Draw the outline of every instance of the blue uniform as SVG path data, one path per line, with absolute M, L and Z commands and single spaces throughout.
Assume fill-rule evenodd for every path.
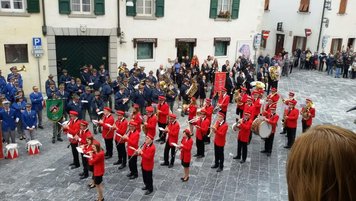
M 97 91 L 98 90 L 99 90 L 102 84 L 100 80 L 100 79 L 99 75 L 93 76 L 95 75 L 91 75 L 90 78 L 91 82 L 95 84 L 91 86 L 93 89 Z
M 115 94 L 115 109 L 117 110 L 128 111 L 128 107 L 129 101 L 127 101 L 124 105 L 123 103 L 123 99 L 125 98 L 129 98 L 129 97 L 128 93 L 125 93 L 125 90 L 121 95 L 120 91 Z
M 21 117 L 24 130 L 25 129 L 27 129 L 27 127 L 32 128 L 32 127 L 36 127 L 37 125 L 37 119 L 36 112 L 32 110 L 30 111 L 25 110 L 25 111 L 22 112 Z
M 137 91 L 136 93 L 135 91 L 132 101 L 140 106 L 140 108 L 144 108 L 146 105 L 144 94 L 142 91 L 142 93 L 139 91 Z
M 42 100 L 43 102 L 43 97 L 41 93 L 37 92 L 38 93 L 33 92 L 30 94 L 30 98 L 32 105 L 32 110 L 39 111 L 40 111 L 43 109 Z
M 66 87 L 67 83 L 65 82 L 70 82 L 71 81 L 71 77 L 69 75 L 65 76 L 66 75 L 61 75 L 59 79 L 59 84 L 64 84 Z
M 69 111 L 76 111 L 78 114 L 78 119 L 82 119 L 82 104 L 80 102 L 76 103 L 73 102 L 75 101 L 70 101 L 67 105 L 67 112 L 69 115 Z
M 7 84 L 7 83 L 4 77 L 2 76 L 0 76 L 0 93 L 3 93 L 3 91 L 5 87 Z
M 16 117 L 16 113 L 14 109 L 9 108 L 9 113 L 7 113 L 4 109 L 0 111 L 0 120 L 2 120 L 2 130 L 3 132 L 14 131 L 16 127 L 16 122 L 15 124 Z
M 13 85 L 15 84 L 9 83 L 5 86 L 5 87 L 3 91 L 3 94 L 5 94 L 5 98 L 11 102 L 14 102 L 15 101 L 15 97 L 17 90 L 15 86 Z
M 112 94 L 112 90 L 111 86 L 107 83 L 105 83 L 102 85 L 102 89 L 101 92 L 103 101 L 106 102 L 108 101 L 111 94 Z
M 49 99 L 53 99 L 53 95 L 57 93 L 57 89 L 56 88 L 50 89 L 52 88 L 47 88 L 46 90 L 46 94 L 48 98 Z
M 22 111 L 20 110 L 25 110 L 26 108 L 26 102 L 24 101 L 20 102 L 16 102 L 11 105 L 11 107 L 15 112 L 16 117 L 20 119 L 21 119 L 21 113 Z

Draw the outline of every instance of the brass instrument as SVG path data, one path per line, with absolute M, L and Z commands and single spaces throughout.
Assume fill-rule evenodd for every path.
M 193 123 L 197 122 L 200 118 L 201 117 L 197 116 L 192 119 L 187 122 L 189 123 Z
M 145 123 L 147 123 L 148 118 L 147 115 L 144 115 L 143 120 L 143 125 L 141 127 L 144 134 L 147 134 L 147 129 Z
M 279 67 L 275 66 L 271 66 L 269 69 L 270 73 L 270 78 L 271 76 L 272 81 L 274 81 L 278 80 L 279 72 L 278 74 L 278 69 L 277 68 Z
M 186 92 L 186 93 L 190 98 L 193 97 L 198 90 L 198 87 L 196 81 L 192 81 L 192 85 L 190 87 Z
M 122 65 L 121 65 L 117 68 L 118 70 L 118 74 L 121 74 L 125 72 L 125 67 Z
M 189 106 L 189 104 L 183 104 L 182 107 L 182 109 L 184 113 L 188 110 Z
M 19 69 L 17 69 L 16 73 L 17 71 L 17 73 L 22 71 L 26 72 L 27 71 L 25 65 L 24 65 Z
M 308 104 L 304 107 L 303 107 L 300 113 L 302 116 L 303 120 L 308 120 L 310 117 L 310 110 L 313 106 L 312 104 Z
M 265 89 L 265 84 L 262 82 L 258 81 L 254 81 L 250 83 L 251 86 L 256 88 L 257 89 Z
M 242 96 L 240 94 L 240 90 L 238 89 L 236 90 L 235 91 L 234 96 L 235 98 L 234 99 L 237 105 L 239 105 L 240 101 L 241 103 Z
M 236 118 L 236 122 L 232 125 L 232 130 L 234 131 L 238 131 L 238 127 L 242 122 L 243 119 Z

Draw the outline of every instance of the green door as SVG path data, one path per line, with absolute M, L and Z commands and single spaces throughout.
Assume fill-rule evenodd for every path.
M 178 61 L 181 62 L 182 62 L 182 57 L 189 56 L 190 60 L 193 56 L 194 48 L 194 43 L 186 42 L 178 42 L 177 47 L 177 53 Z
M 91 64 L 94 68 L 98 69 L 100 65 L 104 64 L 105 68 L 108 69 L 108 49 L 109 37 L 97 37 L 75 36 L 71 37 L 65 36 L 56 36 L 56 47 L 57 67 L 58 77 L 62 74 L 62 69 L 67 69 L 70 76 L 79 77 L 80 69 L 82 66 Z

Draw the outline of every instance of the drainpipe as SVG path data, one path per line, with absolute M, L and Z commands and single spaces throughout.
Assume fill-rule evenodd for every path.
M 326 0 L 324 0 L 322 12 L 321 22 L 320 23 L 320 27 L 318 39 L 317 48 L 317 52 L 319 52 L 320 41 L 322 32 L 324 17 L 326 4 Z
M 117 5 L 118 17 L 117 32 L 117 36 L 120 37 L 121 36 L 121 32 L 120 17 L 120 0 L 116 1 L 118 2 Z
M 42 15 L 43 21 L 42 32 L 45 37 L 47 34 L 46 18 L 45 15 L 45 0 L 42 0 Z

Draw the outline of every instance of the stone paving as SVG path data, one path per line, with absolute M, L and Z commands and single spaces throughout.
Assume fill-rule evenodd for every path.
M 209 167 L 213 164 L 213 144 L 206 145 L 206 157 L 201 159 L 193 158 L 191 165 L 191 173 L 190 180 L 185 183 L 181 183 L 182 170 L 180 160 L 176 160 L 174 168 L 169 169 L 159 165 L 163 158 L 163 145 L 156 144 L 157 150 L 155 158 L 154 179 L 154 193 L 148 196 L 143 195 L 141 188 L 143 184 L 139 170 L 139 178 L 131 181 L 126 176 L 128 169 L 118 171 L 117 166 L 112 165 L 116 157 L 106 161 L 106 172 L 104 177 L 105 191 L 105 200 L 151 200 L 155 201 L 164 200 L 214 200 L 239 201 L 246 200 L 251 201 L 260 200 L 267 201 L 288 200 L 285 167 L 288 151 L 282 148 L 286 142 L 285 136 L 276 134 L 272 156 L 268 157 L 260 152 L 263 146 L 263 141 L 255 134 L 251 143 L 248 147 L 248 161 L 242 165 L 232 158 L 236 153 L 236 134 L 229 128 L 227 144 L 225 148 L 225 166 L 223 172 L 219 173 Z M 66 149 L 68 142 L 51 143 L 51 122 L 45 122 L 45 130 L 38 130 L 38 138 L 43 145 L 40 155 L 28 156 L 24 149 L 25 141 L 18 141 L 20 158 L 13 160 L 0 160 L 0 200 L 8 201 L 13 200 L 19 201 L 24 200 L 96 200 L 96 189 L 89 190 L 86 185 L 89 180 L 80 180 L 78 174 L 82 169 L 69 170 L 68 164 L 72 161 L 70 149 Z M 356 111 L 346 113 L 345 111 L 356 104 L 356 80 L 328 77 L 323 73 L 312 71 L 297 71 L 280 81 L 279 90 L 282 96 L 286 97 L 288 92 L 292 90 L 296 92 L 298 105 L 303 102 L 305 97 L 309 97 L 314 100 L 317 113 L 314 122 L 318 124 L 332 123 L 356 131 L 356 126 L 353 122 L 356 117 Z M 231 104 L 229 108 L 228 122 L 234 122 L 235 116 L 235 104 Z M 185 118 L 178 117 L 182 128 L 186 127 Z M 301 125 L 298 125 L 297 134 L 301 133 Z M 282 111 L 281 103 L 279 103 L 278 114 Z M 279 124 L 277 132 L 279 132 L 281 124 Z M 197 150 L 193 146 L 193 154 Z M 116 149 L 113 156 L 117 156 Z M 100 135 L 96 137 L 101 140 Z

